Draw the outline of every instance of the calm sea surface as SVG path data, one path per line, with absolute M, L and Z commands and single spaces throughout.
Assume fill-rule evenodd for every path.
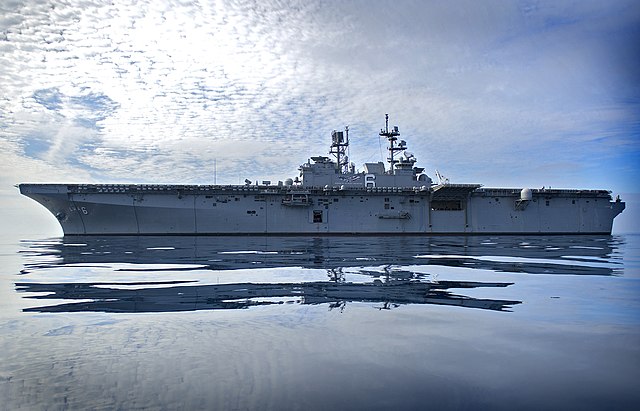
M 640 235 L 607 236 L 375 237 L 88 237 L 0 240 L 0 410 L 36 409 L 276 409 L 638 409 L 640 398 Z

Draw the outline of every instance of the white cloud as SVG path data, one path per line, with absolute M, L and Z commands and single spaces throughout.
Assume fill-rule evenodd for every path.
M 379 161 L 378 129 L 383 125 L 383 114 L 388 111 L 426 170 L 438 168 L 454 179 L 497 185 L 519 182 L 549 184 L 549 180 L 584 187 L 616 181 L 631 192 L 629 176 L 598 180 L 593 161 L 611 173 L 628 173 L 629 166 L 611 164 L 639 151 L 637 114 L 639 87 L 625 67 L 638 59 L 638 50 L 622 42 L 636 40 L 640 11 L 635 2 L 528 2 L 516 3 L 461 1 L 452 3 L 414 1 L 390 2 L 237 2 L 215 1 L 196 3 L 74 1 L 52 7 L 35 1 L 4 3 L 0 29 L 0 62 L 2 138 L 23 147 L 23 151 L 56 166 L 84 168 L 96 178 L 145 180 L 154 175 L 170 181 L 199 182 L 208 178 L 215 159 L 220 181 L 235 183 L 238 175 L 276 180 L 291 176 L 310 155 L 326 154 L 330 130 L 351 124 L 353 162 Z M 59 102 L 37 99 L 53 89 L 59 93 Z M 631 173 L 638 177 L 638 167 L 631 167 Z

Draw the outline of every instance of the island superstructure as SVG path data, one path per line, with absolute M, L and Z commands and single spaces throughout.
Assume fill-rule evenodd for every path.
M 334 158 L 322 156 L 312 157 L 299 168 L 300 176 L 273 184 L 268 181 L 253 184 L 247 180 L 245 185 L 91 184 L 19 184 L 20 192 L 45 206 L 59 222 L 65 235 L 266 235 L 435 234 L 611 234 L 613 219 L 625 209 L 625 202 L 612 199 L 610 191 L 602 190 L 505 188 L 484 188 L 479 184 L 453 184 L 443 179 L 435 183 L 417 165 L 415 156 L 407 150 L 407 143 L 399 138 L 398 126 L 389 129 L 388 114 L 379 135 L 388 141 L 388 167 L 383 162 L 366 163 L 360 172 L 348 160 L 349 130 L 332 132 L 330 152 Z

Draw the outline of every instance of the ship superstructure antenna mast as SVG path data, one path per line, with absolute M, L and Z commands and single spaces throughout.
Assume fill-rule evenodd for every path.
M 406 150 L 406 143 L 402 140 L 396 147 L 397 138 L 400 134 L 397 126 L 393 126 L 393 130 L 389 131 L 388 122 L 389 115 L 385 113 L 385 129 L 381 129 L 379 135 L 388 139 L 389 145 L 387 148 L 389 152 L 389 156 L 387 160 L 390 164 L 390 170 L 391 174 L 395 174 L 395 164 L 399 162 L 399 160 L 395 159 L 395 153 L 397 152 Z
M 344 132 L 340 131 L 332 131 L 332 142 L 330 152 L 332 154 L 336 157 L 337 162 L 337 166 L 341 173 L 348 173 L 349 169 L 349 159 L 346 153 L 349 145 L 349 139 L 348 134 L 349 128 L 347 125 Z

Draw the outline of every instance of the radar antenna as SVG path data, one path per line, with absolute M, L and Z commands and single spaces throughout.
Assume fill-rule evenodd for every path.
M 385 113 L 385 129 L 381 129 L 379 135 L 388 139 L 389 145 L 387 148 L 389 152 L 389 156 L 387 160 L 390 164 L 390 170 L 391 174 L 395 174 L 395 164 L 399 162 L 399 160 L 395 159 L 395 153 L 401 151 L 407 150 L 406 143 L 402 140 L 396 147 L 397 138 L 400 134 L 397 126 L 393 126 L 393 130 L 389 131 L 388 122 L 389 115 Z
M 346 154 L 349 143 L 349 127 L 345 125 L 345 132 L 333 130 L 331 134 L 332 138 L 332 142 L 330 150 L 330 154 L 332 154 L 336 157 L 337 163 L 337 167 L 341 174 L 349 173 L 349 159 Z

